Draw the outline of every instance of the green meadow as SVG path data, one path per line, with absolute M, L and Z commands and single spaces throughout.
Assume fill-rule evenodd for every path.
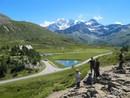
M 75 71 L 71 70 L 73 69 L 69 69 L 67 70 L 50 74 L 43 76 L 41 76 L 24 80 L 14 82 L 6 84 L 0 85 L 0 94 L 1 98 L 44 98 L 48 96 L 50 94 L 56 91 L 63 90 L 70 87 L 74 87 L 75 85 Z M 47 59 L 51 61 L 56 65 L 59 67 L 63 67 L 65 66 L 56 63 L 55 60 L 60 59 L 75 59 L 83 61 L 88 59 L 93 56 L 104 53 L 111 52 L 112 50 L 112 48 L 108 47 L 88 47 L 82 46 L 81 48 L 75 47 L 77 46 L 72 46 L 71 48 L 67 47 L 65 51 L 65 49 L 59 52 L 55 52 L 54 53 L 52 49 L 45 50 L 43 49 L 38 49 L 38 51 L 40 50 L 40 53 L 51 53 L 51 56 L 43 56 L 42 59 Z M 114 53 L 114 54 L 101 57 L 99 59 L 101 63 L 101 66 L 108 66 L 113 64 L 117 64 L 117 53 Z M 89 69 L 89 64 L 84 64 L 84 65 L 77 67 L 81 72 L 82 74 L 82 79 L 86 75 Z M 55 49 L 53 50 L 55 51 Z

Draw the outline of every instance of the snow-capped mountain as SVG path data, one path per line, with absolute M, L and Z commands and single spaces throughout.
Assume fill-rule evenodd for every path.
M 103 32 L 100 31 L 106 29 L 105 26 L 99 23 L 95 20 L 93 19 L 91 19 L 85 22 L 85 23 L 87 27 L 87 28 L 90 32 L 94 32 L 98 34 L 102 34 Z
M 104 25 L 97 22 L 96 20 L 92 19 L 89 20 L 84 22 L 79 21 L 75 20 L 70 20 L 62 18 L 60 18 L 53 22 L 49 22 L 52 24 L 50 24 L 47 26 L 46 26 L 49 30 L 54 31 L 58 33 L 73 37 L 83 42 L 94 43 L 109 43 L 115 45 L 120 45 L 124 44 L 125 43 L 130 44 L 129 35 L 130 37 L 130 24 L 126 25 L 116 24 Z M 123 39 L 123 43 L 119 40 L 121 38 L 127 38 L 127 40 L 125 39 Z M 124 33 L 125 32 L 127 33 Z
M 84 23 L 89 26 L 95 26 L 100 25 L 96 20 L 92 19 L 89 20 Z
M 83 42 L 94 43 L 109 43 L 115 45 L 121 45 L 125 43 L 125 40 L 128 45 L 129 43 L 127 42 L 130 42 L 130 41 L 123 39 L 124 42 L 123 43 L 119 40 L 122 35 L 124 39 L 125 38 L 128 38 L 129 33 L 130 29 L 130 24 L 126 25 L 116 24 L 104 25 L 99 23 L 95 20 L 93 19 L 91 19 L 85 22 L 81 22 L 68 28 L 64 30 L 60 30 L 54 31 L 58 33 L 67 35 L 75 38 Z M 123 33 L 123 32 L 127 32 L 128 33 Z
M 71 20 L 63 18 L 58 18 L 56 21 L 50 22 L 45 21 L 41 26 L 47 27 L 48 29 L 52 31 L 61 30 L 65 30 L 65 29 L 77 24 L 80 23 L 78 20 Z

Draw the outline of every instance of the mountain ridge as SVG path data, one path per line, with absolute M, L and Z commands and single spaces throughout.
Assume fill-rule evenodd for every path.
M 130 26 L 130 24 L 124 25 L 118 24 L 114 24 L 104 25 L 99 23 L 95 20 L 94 19 L 90 19 L 90 20 L 83 22 L 78 22 L 78 23 L 67 28 L 62 30 L 55 30 L 55 32 L 76 38 L 77 39 L 82 42 L 85 42 L 93 44 L 94 43 L 107 43 L 112 45 L 116 45 L 120 46 L 125 45 L 130 45 L 130 39 L 129 41 L 128 38 L 125 42 L 125 37 L 127 38 L 127 35 L 130 35 L 128 34 L 124 34 L 125 32 L 123 31 L 128 31 L 127 33 L 130 33 L 129 30 Z M 124 39 L 121 43 L 119 36 L 118 38 L 118 34 L 123 34 L 123 40 Z M 119 41 L 120 43 L 120 44 L 118 43 Z M 49 29 L 48 26 L 47 28 Z M 115 40 L 116 38 L 116 42 Z
M 79 23 L 81 23 L 77 20 L 68 19 L 62 18 L 57 18 L 56 20 L 51 22 L 47 21 L 46 21 L 42 24 L 40 25 L 47 28 L 52 31 L 61 30 L 63 30 Z
M 46 44 L 54 44 L 56 45 L 57 43 L 61 45 L 64 43 L 68 43 L 68 44 L 72 42 L 72 43 L 83 42 L 91 44 L 102 44 L 100 43 L 107 44 L 115 45 L 119 46 L 128 45 L 130 46 L 130 24 L 127 25 L 115 24 L 106 25 L 106 26 L 97 22 L 97 21 L 93 19 L 83 22 L 75 20 L 59 19 L 57 21 L 57 25 L 61 26 L 60 28 L 64 29 L 62 30 L 57 30 L 54 32 L 50 31 L 46 26 L 46 28 L 33 23 L 28 22 L 24 21 L 16 21 L 2 14 L 0 14 L 0 41 L 4 41 L 17 40 L 23 40 L 33 42 L 38 42 Z M 67 23 L 61 23 L 65 21 Z M 68 23 L 67 25 L 65 24 Z M 60 24 L 59 22 L 60 20 Z

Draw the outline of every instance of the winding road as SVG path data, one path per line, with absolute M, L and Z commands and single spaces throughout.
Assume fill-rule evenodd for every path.
M 62 68 L 58 68 L 53 66 L 50 62 L 51 61 L 43 61 L 42 59 L 42 61 L 46 66 L 46 68 L 41 72 L 31 75 L 18 78 L 11 79 L 7 80 L 0 81 L 0 84 L 4 84 L 16 81 L 30 78 L 34 77 L 41 76 L 52 73 L 61 71 L 66 70 L 71 68 L 73 67 Z M 88 59 L 84 61 L 74 66 L 80 66 L 88 62 L 90 59 Z M 109 55 L 113 53 L 111 52 L 109 53 L 102 54 L 92 57 L 95 58 L 105 55 Z

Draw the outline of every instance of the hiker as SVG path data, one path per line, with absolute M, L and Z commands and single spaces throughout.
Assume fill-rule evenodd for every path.
M 121 52 L 119 55 L 119 61 L 123 59 L 123 56 Z
M 98 61 L 98 57 L 95 62 L 94 69 L 94 77 L 99 77 L 100 75 L 99 68 L 100 66 L 100 62 Z
M 92 70 L 94 69 L 94 65 L 95 61 L 92 56 L 90 61 L 89 61 L 91 73 L 92 75 Z
M 123 64 L 124 62 L 122 58 L 119 62 L 119 66 L 118 67 L 119 69 L 123 69 Z
M 119 55 L 119 64 L 118 68 L 121 69 L 124 67 L 122 66 L 124 62 L 123 60 L 123 56 L 121 52 Z
M 87 77 L 86 84 L 88 85 L 92 85 L 92 73 L 89 73 L 89 76 Z
M 76 88 L 80 88 L 81 75 L 80 71 L 78 70 L 80 69 L 76 69 L 76 77 L 75 75 L 76 81 Z
M 92 73 L 89 73 L 89 74 L 85 81 L 82 82 L 86 84 L 88 85 L 92 85 L 93 80 L 92 77 Z

